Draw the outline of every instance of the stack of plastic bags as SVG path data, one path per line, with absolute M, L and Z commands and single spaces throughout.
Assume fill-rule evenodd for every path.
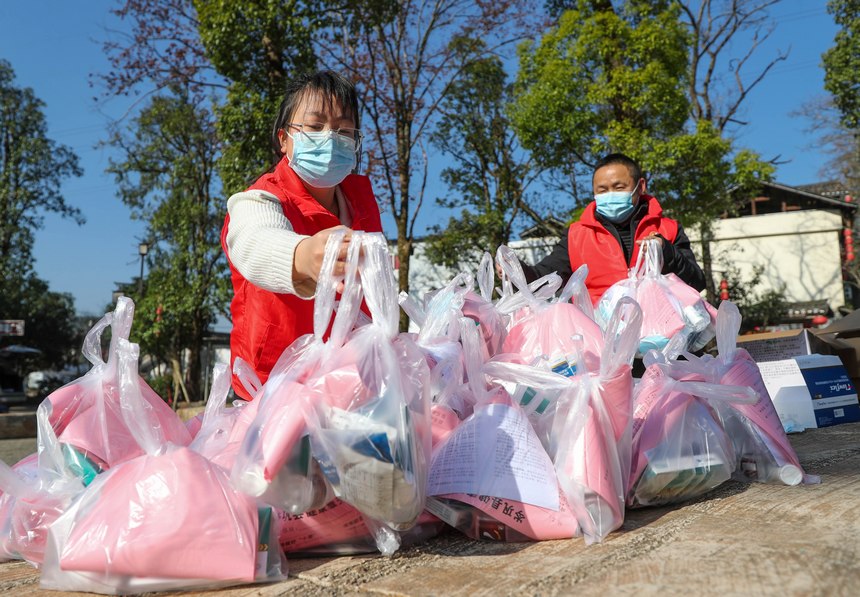
M 212 587 L 280 579 L 287 573 L 284 554 L 393 553 L 403 543 L 428 539 L 445 523 L 478 540 L 529 541 L 584 537 L 587 544 L 600 541 L 623 524 L 626 508 L 674 503 L 697 498 L 730 478 L 789 484 L 818 481 L 804 473 L 773 409 L 756 364 L 735 342 L 741 315 L 725 301 L 716 319 L 718 357 L 689 354 L 715 329 L 705 302 L 679 279 L 661 275 L 656 243 L 648 246 L 630 277 L 609 290 L 597 306 L 604 326 L 598 325 L 585 285 L 587 270 L 581 267 L 564 286 L 555 273 L 528 284 L 511 250 L 501 246 L 496 256 L 503 272 L 500 297 L 493 301 L 493 260 L 486 254 L 477 272 L 478 293 L 471 273 L 462 273 L 422 300 L 398 297 L 419 332 L 398 333 L 400 307 L 387 243 L 382 235 L 353 232 L 342 279 L 332 274 L 344 233 L 329 238 L 315 299 L 314 330 L 285 349 L 265 384 L 238 358 L 233 371 L 253 400 L 227 403 L 232 376 L 218 366 L 205 412 L 186 426 L 138 375 L 138 348 L 128 342 L 134 306 L 125 298 L 88 333 L 83 352 L 94 366 L 87 375 L 50 395 L 37 411 L 39 451 L 11 468 L 0 462 L 0 559 L 21 558 L 43 568 L 43 587 L 113 593 Z M 635 388 L 630 366 L 634 355 L 649 348 L 646 373 Z M 101 333 L 110 326 L 112 333 L 107 361 L 101 359 Z
M 640 305 L 643 314 L 642 335 L 638 352 L 640 356 L 652 349 L 666 351 L 671 357 L 684 350 L 698 350 L 706 345 L 714 336 L 716 312 L 712 306 L 701 298 L 700 294 L 673 274 L 662 275 L 662 251 L 659 239 L 644 241 L 635 265 L 629 272 L 628 278 L 611 286 L 597 302 L 597 313 L 600 320 L 606 322 L 613 311 L 615 304 L 623 297 L 633 298 Z

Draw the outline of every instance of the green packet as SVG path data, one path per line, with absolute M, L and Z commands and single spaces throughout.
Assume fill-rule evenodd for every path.
M 278 539 L 273 522 L 275 517 L 272 507 L 258 505 L 258 542 L 255 577 L 257 581 L 283 577 L 285 572 L 281 569 L 282 561 Z
M 85 486 L 88 486 L 102 470 L 98 464 L 86 456 L 86 454 L 66 443 L 61 443 L 61 447 L 65 464 L 75 475 L 79 477 Z
M 726 469 L 726 463 L 715 454 L 681 457 L 671 466 L 664 462 L 649 462 L 635 486 L 633 493 L 636 502 L 642 505 L 656 505 L 676 502 L 694 498 L 706 492 L 727 479 L 730 474 Z

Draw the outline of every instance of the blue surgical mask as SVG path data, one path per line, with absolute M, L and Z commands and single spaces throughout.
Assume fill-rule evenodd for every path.
M 339 134 L 334 131 L 324 131 L 320 132 L 305 132 L 289 135 L 293 141 L 293 155 L 289 162 L 291 167 L 301 179 L 311 186 L 317 188 L 331 188 L 343 181 L 354 169 L 356 165 L 356 144 L 354 140 Z
M 627 220 L 632 214 L 635 208 L 633 200 L 634 191 L 617 191 L 602 193 L 595 195 L 596 209 L 597 213 L 613 223 L 621 223 Z

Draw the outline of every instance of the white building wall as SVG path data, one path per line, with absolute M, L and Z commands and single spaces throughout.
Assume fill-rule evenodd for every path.
M 409 279 L 410 283 L 410 295 L 419 299 L 423 298 L 424 294 L 442 287 L 454 277 L 460 271 L 432 263 L 426 256 L 423 243 L 416 241 L 410 263 Z M 557 242 L 557 238 L 544 238 L 512 241 L 508 244 L 518 255 L 523 262 L 530 264 L 534 264 L 550 252 Z M 467 271 L 474 276 L 481 261 L 481 255 L 476 255 Z
M 841 271 L 840 236 L 843 227 L 840 215 L 822 210 L 804 210 L 720 220 L 716 222 L 711 250 L 716 275 L 720 273 L 717 263 L 724 259 L 736 265 L 745 279 L 750 277 L 756 264 L 764 267 L 761 291 L 778 290 L 784 283 L 788 302 L 826 300 L 834 311 L 845 303 Z M 694 251 L 701 264 L 701 242 L 697 230 L 687 230 Z
M 784 283 L 788 302 L 826 300 L 834 311 L 845 303 L 841 271 L 840 238 L 842 223 L 840 215 L 822 210 L 804 210 L 720 220 L 715 223 L 715 238 L 711 249 L 716 276 L 722 274 L 715 262 L 725 259 L 738 267 L 743 278 L 750 279 L 755 265 L 763 265 L 762 284 L 757 291 L 778 290 Z M 420 298 L 425 292 L 440 288 L 458 272 L 430 263 L 424 255 L 422 243 L 416 243 L 410 270 L 410 294 Z M 549 253 L 557 242 L 556 237 L 513 241 L 509 244 L 524 262 L 533 264 Z M 701 245 L 697 230 L 688 228 L 687 232 L 698 261 L 701 266 Z M 477 255 L 470 273 L 475 272 L 481 258 Z

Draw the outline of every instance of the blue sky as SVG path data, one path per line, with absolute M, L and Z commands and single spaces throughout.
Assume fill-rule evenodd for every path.
M 138 274 L 140 266 L 137 245 L 144 232 L 143 224 L 131 220 L 127 209 L 115 195 L 113 181 L 104 171 L 108 164 L 109 150 L 95 147 L 105 136 L 107 117 L 119 117 L 127 107 L 128 101 L 114 101 L 97 106 L 93 98 L 98 92 L 89 86 L 89 74 L 106 71 L 109 66 L 98 41 L 105 39 L 107 27 L 118 25 L 107 11 L 120 3 L 115 0 L 1 0 L 0 5 L 0 57 L 12 63 L 18 86 L 30 87 L 44 103 L 50 137 L 70 147 L 79 155 L 85 175 L 66 182 L 62 188 L 67 201 L 81 210 L 88 221 L 82 226 L 48 215 L 43 229 L 37 232 L 34 252 L 36 272 L 50 283 L 52 289 L 73 294 L 79 312 L 99 315 L 110 301 L 115 282 L 128 281 Z M 737 132 L 738 142 L 770 159 L 778 155 L 789 162 L 778 167 L 777 181 L 791 185 L 816 182 L 826 157 L 810 150 L 809 123 L 791 114 L 805 102 L 824 94 L 820 56 L 831 44 L 837 28 L 825 10 L 826 0 L 785 0 L 771 12 L 778 24 L 773 36 L 758 54 L 759 60 L 773 56 L 778 48 L 790 50 L 789 59 L 775 68 L 767 79 L 749 96 L 740 118 L 750 123 Z M 424 221 L 433 220 L 431 211 L 425 206 Z

